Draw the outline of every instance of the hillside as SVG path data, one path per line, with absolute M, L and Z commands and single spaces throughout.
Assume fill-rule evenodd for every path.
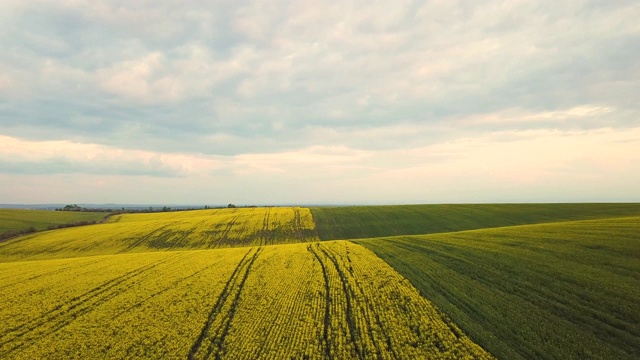
M 640 286 L 640 217 L 619 218 L 511 227 L 433 235 L 392 237 L 356 241 L 372 250 L 409 280 L 430 300 L 441 309 L 473 339 L 494 354 L 503 359 L 533 358 L 544 359 L 598 359 L 602 358 L 635 359 L 640 358 Z
M 216 209 L 112 216 L 107 223 L 31 234 L 0 243 L 0 301 L 12 305 L 0 309 L 0 357 L 44 358 L 105 356 L 155 358 L 235 358 L 250 354 L 266 358 L 373 358 L 489 357 L 479 346 L 502 359 L 610 358 L 633 359 L 640 357 L 640 311 L 635 304 L 640 296 L 640 217 L 638 204 L 502 204 L 498 205 L 425 205 L 325 208 L 288 207 Z M 318 242 L 321 237 L 443 231 L 439 233 Z M 477 227 L 485 229 L 453 231 Z
M 481 205 L 416 205 L 308 208 L 288 207 L 239 208 L 115 215 L 106 223 L 86 227 L 70 228 L 22 236 L 0 244 L 0 261 L 30 260 L 137 252 L 218 248 L 304 242 L 337 239 L 351 239 L 397 235 L 425 234 L 533 223 L 555 222 L 570 219 L 600 218 L 640 214 L 640 204 L 503 204 Z M 47 216 L 57 213 L 44 211 L 42 215 Z M 28 215 L 36 219 L 39 213 Z M 60 212 L 64 214 L 84 214 Z
M 0 233 L 10 230 L 18 231 L 28 229 L 32 227 L 38 230 L 46 230 L 48 227 L 85 221 L 89 222 L 98 221 L 104 218 L 106 213 L 80 212 L 57 211 L 39 210 L 7 209 L 0 209 Z
M 426 234 L 539 223 L 640 215 L 640 204 L 618 204 L 459 204 L 435 205 L 364 206 L 326 207 L 311 208 L 318 235 L 323 240 L 368 238 L 385 236 Z
M 203 249 L 313 241 L 318 241 L 310 211 L 306 208 L 290 207 L 274 207 L 272 208 L 241 208 L 138 214 L 126 214 L 112 216 L 107 223 L 84 227 L 64 229 L 28 235 L 0 244 L 0 261 L 8 261 L 59 258 L 122 253 L 172 250 Z
M 0 263 L 0 303 L 13 305 L 0 307 L 0 358 L 183 358 L 322 359 L 465 358 L 488 359 L 492 357 L 471 341 L 453 324 L 449 322 L 402 277 L 374 254 L 359 245 L 343 242 L 335 242 L 195 251 L 182 251 L 113 255 L 69 259 Z

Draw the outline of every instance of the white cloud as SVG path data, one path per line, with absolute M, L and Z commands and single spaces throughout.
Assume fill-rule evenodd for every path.
M 520 109 L 509 109 L 501 111 L 497 113 L 479 115 L 468 118 L 461 121 L 462 123 L 479 124 L 523 123 L 550 122 L 563 122 L 569 120 L 579 120 L 583 118 L 595 117 L 605 115 L 614 112 L 614 108 L 606 106 L 584 105 L 580 105 L 572 108 L 561 110 L 533 113 Z
M 108 175 L 112 174 L 125 175 L 176 176 L 197 176 L 211 171 L 219 166 L 220 162 L 213 157 L 206 158 L 201 156 L 166 153 L 157 153 L 145 151 L 115 148 L 96 144 L 90 144 L 67 141 L 27 141 L 0 135 L 0 167 L 4 167 L 0 172 L 13 172 L 30 171 L 43 174 L 52 173 L 78 173 Z
M 14 82 L 12 78 L 8 75 L 2 74 L 0 74 L 0 93 L 8 93 L 13 87 Z
M 268 192 L 285 196 L 288 190 L 318 194 L 314 201 L 348 190 L 352 199 L 378 198 L 390 200 L 420 191 L 420 181 L 448 195 L 454 182 L 496 196 L 504 189 L 545 188 L 554 179 L 563 184 L 571 171 L 585 183 L 594 179 L 615 183 L 614 175 L 635 178 L 631 156 L 634 139 L 623 139 L 625 133 L 634 134 L 639 125 L 638 88 L 640 47 L 640 7 L 635 2 L 599 2 L 507 1 L 471 2 L 432 1 L 410 3 L 353 1 L 330 3 L 319 1 L 246 2 L 65 0 L 7 1 L 0 3 L 0 95 L 0 156 L 5 174 L 23 172 L 147 177 L 158 188 L 187 184 L 194 189 L 207 189 L 203 179 L 249 196 Z M 256 186 L 255 194 L 243 189 Z
M 135 61 L 127 61 L 116 64 L 108 68 L 104 68 L 97 71 L 97 76 L 100 86 L 106 90 L 120 96 L 133 98 L 135 100 L 139 100 L 155 102 L 178 100 L 181 96 L 183 91 L 181 85 L 178 80 L 170 76 L 165 76 L 164 71 L 164 60 L 162 54 L 155 52 Z
M 62 141 L 54 142 L 35 142 L 1 137 L 0 164 L 6 168 L 8 161 L 17 164 L 34 164 L 46 168 L 48 163 L 65 159 L 79 179 L 67 178 L 65 174 L 53 175 L 55 171 L 45 171 L 53 188 L 79 186 L 101 189 L 104 184 L 126 183 L 121 177 L 126 176 L 159 189 L 170 185 L 180 189 L 179 194 L 165 193 L 160 197 L 135 195 L 138 202 L 202 202 L 227 201 L 230 193 L 248 203 L 324 203 L 333 201 L 350 202 L 449 202 L 470 201 L 533 201 L 537 198 L 548 201 L 554 200 L 548 194 L 555 194 L 557 201 L 600 200 L 602 195 L 590 191 L 598 184 L 617 184 L 615 189 L 609 189 L 609 196 L 618 199 L 640 199 L 636 181 L 640 181 L 639 157 L 636 150 L 640 144 L 640 127 L 622 131 L 603 128 L 584 131 L 539 130 L 503 131 L 420 147 L 383 150 L 365 150 L 339 146 L 315 146 L 284 152 L 245 154 L 234 156 L 214 156 L 144 152 Z M 126 191 L 120 195 L 113 193 L 114 201 L 127 202 L 132 193 Z M 9 177 L 22 178 L 18 170 L 14 176 L 2 172 Z M 210 196 L 203 195 L 209 187 L 213 191 Z M 90 185 L 99 179 L 104 183 Z M 24 197 L 16 201 L 29 201 Z M 52 197 L 50 201 L 63 201 Z M 558 192 L 564 187 L 567 193 Z

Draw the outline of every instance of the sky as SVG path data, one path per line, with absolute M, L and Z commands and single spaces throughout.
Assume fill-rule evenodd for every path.
M 639 1 L 469 1 L 208 1 L 2 0 L 0 10 L 0 203 L 246 204 L 374 204 L 520 202 L 597 202 L 640 201 L 640 9 Z

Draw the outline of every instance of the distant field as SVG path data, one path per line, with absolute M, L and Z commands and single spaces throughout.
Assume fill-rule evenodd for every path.
M 0 358 L 183 358 L 322 359 L 465 358 L 488 359 L 492 357 L 469 340 L 455 325 L 446 322 L 430 303 L 394 270 L 368 250 L 356 244 L 342 241 L 332 242 L 198 251 L 127 254 L 69 259 L 0 263 L 0 303 L 12 305 L 0 307 Z
M 103 213 L 54 211 L 38 210 L 8 209 L 0 209 L 0 233 L 10 230 L 25 230 L 33 227 L 37 230 L 45 230 L 50 226 L 80 222 L 81 221 L 98 221 L 104 218 L 107 214 Z
M 319 207 L 311 208 L 318 235 L 323 240 L 368 238 L 385 236 L 426 234 L 539 223 L 612 217 L 640 215 L 640 204 L 472 204 L 426 205 L 372 206 Z
M 372 250 L 409 280 L 430 300 L 441 309 L 475 341 L 501 359 L 640 359 L 640 236 L 640 217 L 632 217 L 523 226 L 420 236 L 405 236 L 356 241 Z
M 64 229 L 24 236 L 0 244 L 0 261 L 11 261 L 27 259 L 45 259 L 121 253 L 166 250 L 202 249 L 314 241 L 318 241 L 310 209 L 294 207 L 274 207 L 272 208 L 239 208 L 140 214 L 128 214 L 112 216 L 107 223 L 91 226 Z

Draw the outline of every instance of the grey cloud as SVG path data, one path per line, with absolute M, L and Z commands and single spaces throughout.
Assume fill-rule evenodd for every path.
M 406 146 L 444 140 L 454 135 L 471 135 L 516 125 L 479 125 L 447 129 L 456 118 L 517 108 L 535 112 L 553 111 L 588 104 L 616 107 L 615 115 L 591 119 L 578 125 L 584 127 L 637 125 L 639 84 L 640 30 L 633 20 L 640 12 L 633 2 L 617 2 L 608 7 L 597 1 L 577 3 L 525 2 L 515 7 L 512 2 L 414 2 L 404 7 L 355 2 L 328 4 L 321 2 L 285 2 L 266 7 L 254 2 L 112 2 L 95 1 L 79 8 L 55 4 L 25 3 L 0 28 L 0 37 L 8 50 L 0 56 L 0 72 L 15 78 L 17 89 L 0 108 L 0 123 L 4 134 L 31 139 L 67 139 L 130 148 L 229 155 L 256 152 L 282 151 L 311 145 L 338 144 L 364 148 Z M 157 68 L 141 69 L 139 96 L 126 95 L 133 85 L 107 88 L 101 82 L 153 53 L 159 54 Z M 432 129 L 408 138 L 406 134 L 381 138 L 369 134 L 397 123 L 420 126 L 431 125 Z M 577 123 L 539 123 L 516 126 L 573 128 Z M 163 80 L 177 89 L 175 95 L 157 82 Z M 323 136 L 313 135 L 313 129 L 334 129 Z
M 43 160 L 24 160 L 20 161 L 12 160 L 0 159 L 0 173 L 5 174 L 34 175 L 69 174 L 113 175 L 140 176 L 167 177 L 177 177 L 182 176 L 179 172 L 166 166 L 161 163 L 155 163 L 151 162 L 147 163 L 134 161 L 126 162 L 101 161 L 98 159 L 91 162 L 76 161 L 60 157 Z

